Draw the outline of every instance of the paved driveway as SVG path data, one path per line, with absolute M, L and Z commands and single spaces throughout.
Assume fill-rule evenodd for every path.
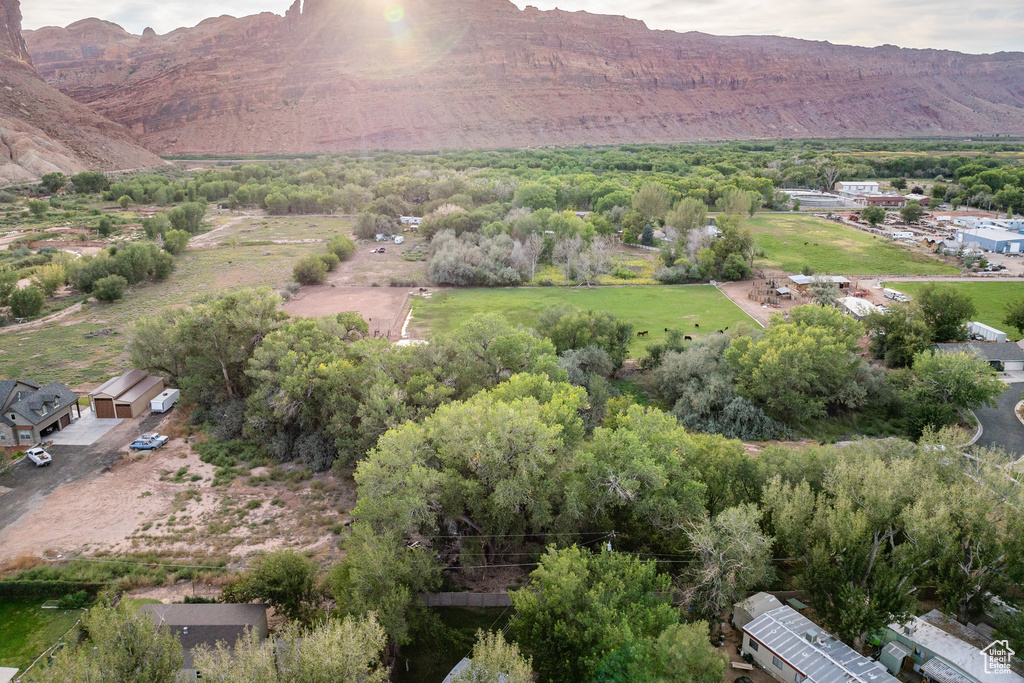
M 1009 384 L 1005 392 L 997 400 L 998 404 L 996 408 L 983 408 L 975 412 L 984 429 L 983 434 L 977 443 L 980 447 L 1002 448 L 1012 455 L 1020 456 L 1024 455 L 1024 427 L 1016 417 L 1013 410 L 1024 392 L 1024 383 Z
M 99 441 L 111 430 L 123 422 L 123 419 L 102 419 L 96 417 L 91 408 L 87 408 L 82 411 L 82 415 L 73 423 L 62 430 L 52 433 L 48 438 L 54 445 L 71 446 L 82 446 L 93 445 Z
M 64 484 L 98 475 L 106 470 L 127 452 L 127 445 L 140 434 L 153 431 L 166 415 L 158 414 L 135 420 L 124 420 L 95 443 L 87 446 L 53 445 L 46 449 L 53 455 L 52 465 L 37 467 L 26 457 L 9 473 L 0 477 L 0 490 L 6 488 L 11 490 L 0 496 L 0 528 L 6 527 L 25 513 L 44 503 L 47 496 Z

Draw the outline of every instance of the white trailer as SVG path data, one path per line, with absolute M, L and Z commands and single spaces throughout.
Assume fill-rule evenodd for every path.
M 1007 333 L 994 328 L 979 322 L 969 322 L 968 326 L 971 339 L 990 342 L 1007 342 Z
M 908 297 L 899 291 L 887 288 L 883 288 L 883 294 L 885 298 L 891 299 L 896 301 L 905 302 L 909 301 Z
M 151 413 L 162 413 L 168 411 L 178 400 L 181 392 L 177 389 L 168 389 L 163 392 L 151 400 Z

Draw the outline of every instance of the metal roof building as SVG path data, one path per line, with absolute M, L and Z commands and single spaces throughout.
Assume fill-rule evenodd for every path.
M 964 244 L 978 244 L 981 248 L 991 252 L 1004 253 L 1020 253 L 1024 247 L 1024 235 L 1015 232 L 994 228 L 973 228 L 975 229 L 957 230 L 956 239 Z
M 744 627 L 743 652 L 748 653 L 766 670 L 781 680 L 814 683 L 898 683 L 897 679 L 890 675 L 883 665 L 862 655 L 832 636 L 798 612 L 786 605 L 763 614 Z
M 1010 671 L 990 672 L 984 652 L 992 646 L 987 637 L 975 630 L 947 617 L 938 610 L 933 610 L 922 616 L 913 618 L 905 624 L 889 624 L 887 637 L 904 644 L 912 651 L 913 668 L 937 683 L 1024 683 L 1024 678 L 1018 672 L 1023 670 L 1019 661 L 1013 658 Z
M 781 602 L 774 596 L 765 592 L 759 592 L 734 605 L 732 622 L 735 627 L 741 629 L 764 613 L 782 606 Z

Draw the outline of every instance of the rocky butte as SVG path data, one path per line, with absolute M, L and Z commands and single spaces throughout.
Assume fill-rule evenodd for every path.
M 871 49 L 773 37 L 728 37 L 649 30 L 642 22 L 611 16 L 518 8 L 507 0 L 405 0 L 401 5 L 369 0 L 297 0 L 283 16 L 267 13 L 241 18 L 222 16 L 160 36 L 147 29 L 140 37 L 97 18 L 25 33 L 29 51 L 46 82 L 131 130 L 151 150 L 166 154 L 342 151 L 363 148 L 420 149 L 686 141 L 702 139 L 927 136 L 1001 133 L 1024 135 L 1024 53 L 970 55 L 941 50 L 912 50 L 886 46 Z
M 162 163 L 158 157 L 140 147 L 125 128 L 106 119 L 45 83 L 35 71 L 21 31 L 21 14 L 18 0 L 0 0 L 0 184 L 32 181 L 49 172 L 60 171 L 69 174 L 85 170 L 110 170 L 150 166 Z

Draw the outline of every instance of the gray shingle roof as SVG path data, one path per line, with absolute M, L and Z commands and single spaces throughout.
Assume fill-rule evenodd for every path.
M 941 352 L 947 353 L 972 352 L 984 360 L 991 362 L 1024 361 L 1024 350 L 1014 342 L 969 342 L 967 343 L 946 343 L 933 345 Z
M 782 606 L 763 614 L 743 628 L 745 632 L 793 668 L 806 676 L 808 683 L 899 683 L 881 664 L 861 655 L 788 606 Z
M 152 604 L 142 606 L 139 611 L 151 614 L 157 626 L 167 626 L 178 638 L 182 644 L 185 656 L 185 668 L 192 668 L 192 649 L 201 644 L 208 644 L 211 648 L 218 642 L 223 642 L 231 648 L 248 628 L 260 630 L 266 614 L 266 606 L 251 604 Z
M 60 382 L 52 382 L 44 387 L 28 392 L 21 392 L 5 410 L 5 412 L 13 411 L 27 420 L 33 425 L 37 425 L 52 416 L 54 412 L 76 402 L 79 396 Z

